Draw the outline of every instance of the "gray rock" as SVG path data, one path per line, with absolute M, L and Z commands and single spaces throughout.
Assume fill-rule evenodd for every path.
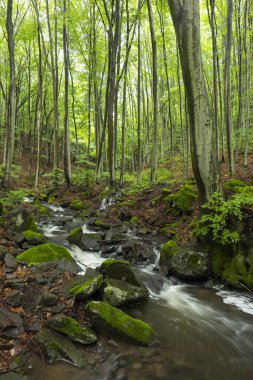
M 99 270 L 104 276 L 106 278 L 110 278 L 119 280 L 127 282 L 135 286 L 139 286 L 140 287 L 145 288 L 144 284 L 141 281 L 128 261 L 124 260 L 112 259 L 108 259 L 103 262 L 100 267 Z
M 5 267 L 7 270 L 7 268 L 13 271 L 17 268 L 18 264 L 18 263 L 15 257 L 12 255 L 8 253 L 7 253 L 4 258 Z
M 47 306 L 56 306 L 59 300 L 59 296 L 56 295 L 52 293 L 48 292 L 44 292 L 41 297 L 40 301 L 40 305 Z
M 37 333 L 34 337 L 35 342 L 37 343 L 40 348 L 46 355 L 50 363 L 51 362 L 61 360 L 67 360 L 73 364 L 80 367 L 86 367 L 86 361 L 81 352 L 74 345 L 71 340 L 64 336 L 54 331 L 47 329 L 43 329 Z
M 37 227 L 33 218 L 32 217 L 25 208 L 19 207 L 17 207 L 9 213 L 3 217 L 3 226 L 7 229 L 9 229 L 16 232 L 21 232 L 27 230 L 37 231 Z
M 70 289 L 69 294 L 75 296 L 76 299 L 85 299 L 91 296 L 98 290 L 99 290 L 102 284 L 103 280 L 103 276 L 100 274 L 97 275 L 92 277 L 88 279 L 84 276 L 83 281 L 82 283 L 75 286 Z
M 143 287 L 135 286 L 128 283 L 120 280 L 110 279 L 106 279 L 104 283 L 105 286 L 103 290 L 103 300 L 107 302 L 113 306 L 118 306 L 137 303 L 147 301 L 149 297 L 148 291 Z
M 82 237 L 80 246 L 81 246 L 82 249 L 87 250 L 93 250 L 98 251 L 100 248 L 102 241 L 102 239 L 101 234 L 97 233 L 84 233 Z
M 201 252 L 189 250 L 180 251 L 180 252 L 167 258 L 166 262 L 164 266 L 166 273 L 165 274 L 171 275 L 183 280 L 199 280 L 207 278 L 211 272 L 211 262 L 209 253 L 205 252 Z
M 17 327 L 21 330 L 23 331 L 23 322 L 21 317 L 17 314 L 9 311 L 3 308 L 0 308 L 0 331 L 4 331 L 5 330 L 13 327 Z

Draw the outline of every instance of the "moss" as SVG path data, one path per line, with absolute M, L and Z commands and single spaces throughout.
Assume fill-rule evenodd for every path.
M 50 243 L 46 243 L 48 244 L 44 244 L 33 247 L 27 250 L 21 254 L 17 256 L 17 260 L 23 261 L 30 265 L 38 265 L 45 262 L 56 261 L 63 259 L 63 260 L 68 261 L 74 261 L 71 255 L 66 248 Z
M 135 273 L 129 262 L 125 260 L 111 259 L 107 259 L 102 263 L 100 268 L 99 271 L 103 274 L 105 278 L 109 278 L 121 280 L 128 282 L 133 285 L 138 286 L 144 287 L 144 286 Z
M 103 281 L 103 277 L 102 275 L 99 275 L 92 277 L 84 282 L 83 284 L 79 284 L 71 288 L 69 292 L 69 295 L 72 295 L 79 299 L 82 298 L 87 298 L 91 296 L 93 294 L 101 287 Z
M 132 285 L 124 281 L 113 279 L 107 279 L 103 282 L 105 283 L 105 287 L 103 291 L 103 300 L 113 306 L 118 306 L 128 304 L 132 304 L 137 302 L 146 301 L 148 300 L 149 296 L 147 289 L 137 286 Z
M 72 230 L 71 230 L 67 236 L 67 240 L 68 240 L 70 244 L 78 244 L 80 242 L 83 235 L 83 232 L 82 227 L 77 227 Z
M 223 188 L 228 191 L 235 192 L 240 192 L 243 188 L 247 186 L 247 184 L 243 181 L 236 179 L 232 179 L 228 181 L 227 181 L 223 184 Z
M 221 277 L 223 272 L 225 268 L 228 264 L 231 259 L 231 256 L 229 251 L 224 248 L 224 246 L 218 245 L 216 245 L 212 250 L 212 271 L 215 276 Z
M 86 308 L 88 312 L 95 316 L 101 318 L 105 322 L 112 328 L 118 332 L 136 341 L 145 345 L 150 345 L 154 344 L 157 340 L 157 335 L 153 329 L 147 324 L 137 319 L 132 318 L 122 311 L 104 302 L 92 301 L 87 304 Z
M 97 338 L 94 332 L 87 327 L 83 325 L 80 325 L 77 321 L 70 317 L 63 315 L 57 315 L 57 316 L 47 322 L 47 325 L 54 330 L 69 337 L 72 340 L 79 343 L 86 344 L 91 344 L 97 341 Z
M 166 264 L 165 263 L 169 260 L 170 260 L 173 255 L 177 255 L 179 252 L 179 248 L 175 240 L 170 240 L 161 246 L 160 261 L 160 265 Z
M 53 204 L 55 201 L 55 197 L 51 196 L 52 197 L 49 197 L 47 202 L 50 204 Z
M 46 202 L 48 200 L 48 196 L 46 194 L 42 193 L 40 194 L 39 194 L 38 198 L 41 202 L 42 201 Z
M 193 205 L 197 198 L 197 190 L 195 186 L 190 183 L 185 183 L 185 184 L 181 186 L 177 193 L 168 195 L 164 199 L 164 201 L 174 205 L 175 208 L 181 211 L 186 212 L 191 212 L 193 209 Z
M 130 224 L 135 225 L 138 223 L 138 217 L 137 216 L 133 216 L 130 220 Z
M 39 203 L 41 202 L 37 201 L 34 201 L 33 204 L 33 206 L 35 206 L 37 210 L 40 215 L 48 215 L 50 214 L 50 210 L 44 206 Z
M 95 226 L 105 229 L 110 229 L 110 225 L 103 221 L 104 220 L 97 219 L 94 223 Z
M 247 284 L 248 276 L 247 267 L 246 269 L 245 261 L 244 257 L 240 254 L 237 254 L 229 263 L 224 271 L 222 275 L 222 279 L 226 281 L 229 284 L 238 287 L 242 286 L 239 284 L 242 282 Z
M 29 230 L 27 230 L 23 232 L 23 234 L 26 240 L 28 240 L 28 241 L 34 238 L 40 239 L 44 236 L 40 233 Z
M 84 203 L 83 202 L 78 200 L 75 200 L 71 202 L 69 206 L 70 209 L 77 211 L 83 210 L 84 206 Z

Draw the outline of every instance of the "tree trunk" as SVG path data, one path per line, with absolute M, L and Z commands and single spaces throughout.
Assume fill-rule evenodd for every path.
M 16 113 L 16 88 L 15 67 L 14 44 L 14 28 L 12 18 L 12 14 L 13 0 L 8 0 L 7 7 L 7 18 L 6 23 L 7 37 L 9 56 L 9 87 L 7 103 L 6 114 L 6 133 L 5 140 L 4 163 L 4 172 L 2 184 L 4 186 L 8 186 L 10 176 L 14 153 L 15 135 Z
M 183 0 L 182 3 L 177 0 L 168 0 L 169 5 L 177 37 L 182 71 L 183 76 L 188 109 L 191 143 L 192 165 L 199 193 L 199 201 L 201 205 L 207 201 L 212 193 L 218 189 L 218 173 L 214 141 L 214 123 L 211 114 L 207 93 L 203 70 L 200 45 L 200 26 L 199 1 L 193 0 Z

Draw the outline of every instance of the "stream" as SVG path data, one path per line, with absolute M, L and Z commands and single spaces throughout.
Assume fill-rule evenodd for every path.
M 155 379 L 196 380 L 210 379 L 249 380 L 253 379 L 253 306 L 251 294 L 227 290 L 219 286 L 213 288 L 202 285 L 189 285 L 180 282 L 176 279 L 162 277 L 156 269 L 160 252 L 156 252 L 157 258 L 155 263 L 146 267 L 138 267 L 137 269 L 142 280 L 150 291 L 150 301 L 142 305 L 138 305 L 128 310 L 131 315 L 147 322 L 156 330 L 160 338 L 160 344 L 156 347 L 143 347 L 105 337 L 100 338 L 96 347 L 83 349 L 92 368 L 86 369 L 79 369 L 62 362 L 52 364 L 42 363 L 41 357 L 33 355 L 28 375 L 35 379 L 58 380 L 81 379 L 98 380 L 111 379 L 140 380 Z M 88 267 L 97 268 L 105 258 L 101 257 L 99 252 L 84 251 L 75 246 L 70 246 L 66 240 L 66 235 L 70 230 L 54 221 L 70 219 L 73 223 L 74 217 L 65 209 L 52 205 L 45 204 L 54 212 L 53 218 L 44 219 L 39 225 L 39 229 L 53 242 L 67 247 L 83 272 Z M 91 232 L 84 223 L 83 232 Z M 107 204 L 102 203 L 102 210 Z

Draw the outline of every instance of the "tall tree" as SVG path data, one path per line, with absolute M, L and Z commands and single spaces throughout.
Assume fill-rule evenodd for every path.
M 8 96 L 6 104 L 6 132 L 5 136 L 4 157 L 4 172 L 2 184 L 3 186 L 7 186 L 9 182 L 14 153 L 15 135 L 16 113 L 16 87 L 15 66 L 14 43 L 14 28 L 12 19 L 13 5 L 13 0 L 8 0 L 7 7 L 7 17 L 6 22 L 7 38 L 9 57 L 9 83 Z
M 218 170 L 214 146 L 214 124 L 210 109 L 204 75 L 200 44 L 200 25 L 199 0 L 184 0 L 179 2 L 178 0 L 168 0 L 170 10 L 177 38 L 178 44 L 188 110 L 191 141 L 191 149 L 192 165 L 198 188 L 200 205 L 203 204 L 218 187 Z

